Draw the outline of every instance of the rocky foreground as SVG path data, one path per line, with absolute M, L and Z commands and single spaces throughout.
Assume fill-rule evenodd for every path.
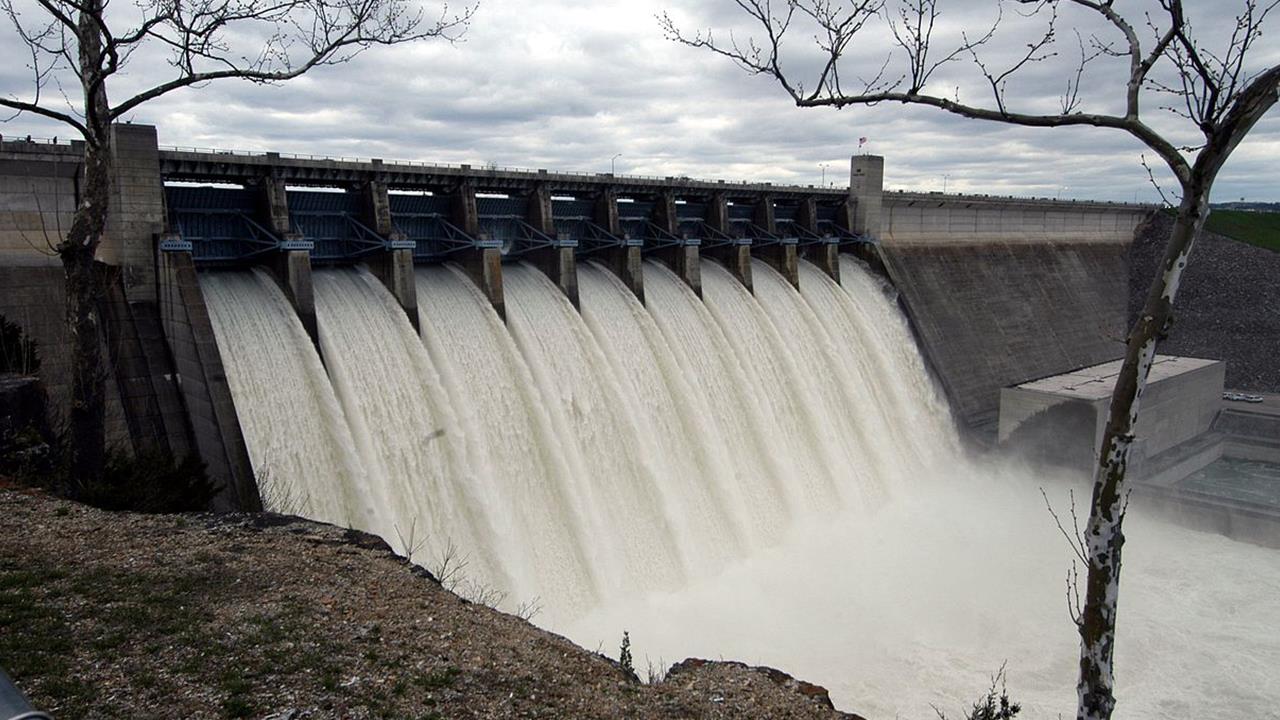
M 97 718 L 857 718 L 833 709 L 825 690 L 772 670 L 722 662 L 684 661 L 659 682 L 644 685 L 611 660 L 516 618 L 463 600 L 442 588 L 428 573 L 395 557 L 381 540 L 365 534 L 279 515 L 142 515 L 109 513 L 32 492 L 0 488 L 0 663 L 38 707 L 60 719 Z

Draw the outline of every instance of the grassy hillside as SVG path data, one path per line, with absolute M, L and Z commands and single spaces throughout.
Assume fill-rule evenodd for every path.
M 1214 209 L 1210 214 L 1207 225 L 1209 231 L 1244 242 L 1280 252 L 1280 213 L 1218 209 Z

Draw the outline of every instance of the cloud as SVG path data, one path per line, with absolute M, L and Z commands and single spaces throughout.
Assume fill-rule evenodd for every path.
M 615 153 L 618 172 L 802 183 L 847 182 L 848 156 L 858 150 L 858 137 L 871 138 L 867 150 L 886 156 L 886 185 L 896 188 L 1004 193 L 1126 200 L 1154 198 L 1137 142 L 1113 131 L 1082 129 L 1027 129 L 966 120 L 931 109 L 889 105 L 841 110 L 796 108 L 778 85 L 767 78 L 748 75 L 723 58 L 666 41 L 654 15 L 667 10 L 687 29 L 714 27 L 719 38 L 751 32 L 743 13 L 729 0 L 605 0 L 589 4 L 564 0 L 483 4 L 463 42 L 372 49 L 349 64 L 321 69 L 290 83 L 269 87 L 229 81 L 177 93 L 140 107 L 130 119 L 158 125 L 163 144 L 261 150 L 353 157 L 378 157 L 606 172 Z M 1219 180 L 1216 198 L 1278 199 L 1273 169 L 1280 160 L 1280 121 L 1273 112 L 1239 149 Z M 1053 110 L 1065 84 L 1064 65 L 1078 53 L 1075 31 L 1086 38 L 1107 28 L 1069 17 L 1063 8 L 1058 59 L 1030 65 L 1007 90 L 1020 109 Z M 1016 16 L 1007 7 L 1004 27 L 982 56 L 993 68 L 1013 64 L 1043 20 Z M 946 2 L 937 38 L 954 43 L 960 31 L 989 24 L 995 3 L 986 0 Z M 965 100 L 985 100 L 989 92 L 969 60 L 940 67 L 931 87 L 943 93 L 962 85 Z M 1114 64 L 1086 75 L 1088 108 L 1115 110 L 1125 77 Z M 875 74 L 889 50 L 879 29 L 850 49 L 844 77 Z M 1232 19 L 1209 0 L 1188 3 L 1200 36 L 1220 44 Z M 112 93 L 118 98 L 165 75 L 161 55 L 136 56 L 132 72 Z M 0 91 L 22 95 L 27 80 L 11 42 L 5 45 Z M 67 130 L 24 115 L 0 128 L 7 135 L 68 135 Z M 805 35 L 788 45 L 800 71 L 815 60 Z M 1274 61 L 1280 51 L 1265 41 L 1261 56 Z M 1172 132 L 1174 118 L 1165 118 L 1156 127 Z M 1194 135 L 1176 134 L 1181 142 L 1194 142 Z

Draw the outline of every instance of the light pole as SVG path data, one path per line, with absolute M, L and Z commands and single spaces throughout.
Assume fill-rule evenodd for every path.
M 943 184 L 943 188 L 942 192 L 945 194 L 947 192 L 947 188 L 949 179 L 949 175 L 944 173 L 943 178 L 944 182 Z
M 821 186 L 824 187 L 826 186 L 825 179 L 825 173 L 827 168 L 831 164 L 827 163 L 820 163 L 819 165 L 822 171 L 822 179 Z
M 622 153 L 616 153 L 611 159 L 611 175 L 616 174 L 616 159 L 622 156 Z

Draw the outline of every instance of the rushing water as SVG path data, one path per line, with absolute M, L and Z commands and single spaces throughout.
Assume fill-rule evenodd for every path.
M 533 267 L 509 265 L 504 269 L 508 322 L 504 324 L 460 270 L 449 266 L 418 269 L 419 335 L 377 280 L 362 270 L 317 271 L 315 285 L 323 363 L 279 288 L 266 273 L 214 273 L 201 278 L 248 448 L 270 506 L 373 531 L 430 568 L 456 548 L 472 587 L 506 592 L 506 609 L 539 596 L 544 610 L 535 620 L 592 647 L 613 648 L 628 629 L 640 666 L 698 655 L 773 665 L 830 688 L 838 706 L 873 717 L 933 717 L 932 703 L 958 714 L 1007 660 L 1010 690 L 1033 718 L 1073 712 L 1076 639 L 1068 618 L 1064 580 L 1071 555 L 1045 507 L 1040 486 L 1064 518 L 1075 478 L 1047 478 L 1030 468 L 967 457 L 888 287 L 853 259 L 843 258 L 841 285 L 802 262 L 800 292 L 762 262 L 754 264 L 754 296 L 715 263 L 703 262 L 704 300 L 660 264 L 645 264 L 647 305 L 642 306 L 610 272 L 589 262 L 580 267 L 581 312 Z M 1273 673 L 1280 664 L 1280 553 L 1146 520 L 1137 508 L 1130 518 L 1117 657 L 1121 717 L 1268 717 L 1280 704 Z

